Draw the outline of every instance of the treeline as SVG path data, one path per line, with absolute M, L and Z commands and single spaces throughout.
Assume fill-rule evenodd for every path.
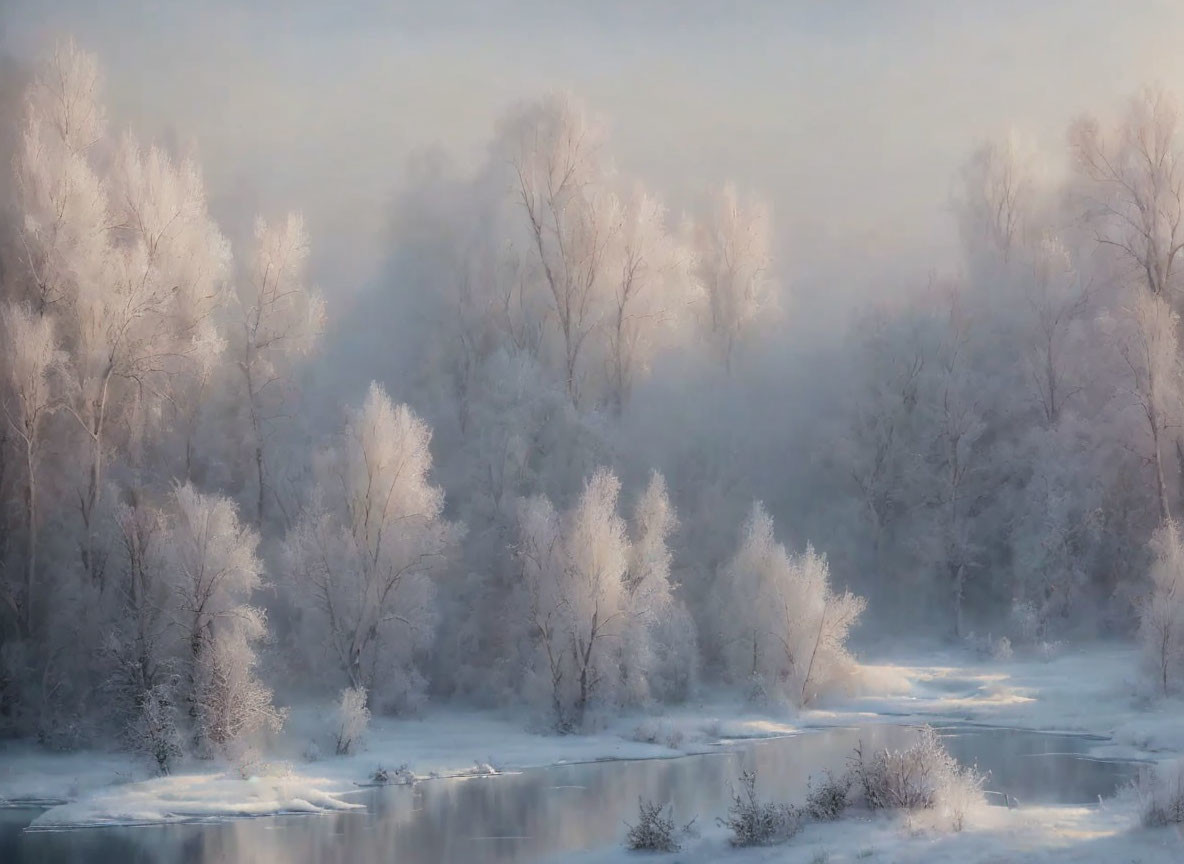
M 456 280 L 433 287 L 427 302 L 449 312 L 411 372 L 345 400 L 344 417 L 314 418 L 325 327 L 334 312 L 308 281 L 309 237 L 298 213 L 258 219 L 245 251 L 236 255 L 212 218 L 196 161 L 108 129 L 96 59 L 64 42 L 31 77 L 10 133 L 13 179 L 6 191 L 0 321 L 0 485 L 3 507 L 0 709 L 5 731 L 68 747 L 117 736 L 167 769 L 181 755 L 235 755 L 285 722 L 275 694 L 335 699 L 350 710 L 348 744 L 368 711 L 415 711 L 431 696 L 528 703 L 559 730 L 576 730 L 618 706 L 684 698 L 697 686 L 701 664 L 699 630 L 673 574 L 676 511 L 661 473 L 623 494 L 607 443 L 654 356 L 702 324 L 714 363 L 727 370 L 772 303 L 767 213 L 723 191 L 708 219 L 673 230 L 655 198 L 621 184 L 602 155 L 598 131 L 569 100 L 552 97 L 510 112 L 476 187 L 496 192 L 459 221 L 431 225 L 422 239 L 440 246 Z M 712 630 L 713 644 L 742 646 L 718 674 L 776 699 L 804 705 L 850 675 L 845 635 L 863 608 L 861 600 L 831 591 L 824 557 L 791 555 L 774 540 L 771 521 L 758 504 L 720 578 L 729 615 Z M 421 397 L 427 382 L 441 383 L 463 446 L 438 468 L 433 465 L 433 430 L 421 414 L 387 394 Z M 411 329 L 405 321 L 387 319 L 388 333 Z
M 576 730 L 623 706 L 684 699 L 704 681 L 732 685 L 752 698 L 804 705 L 856 681 L 847 636 L 871 597 L 871 629 L 1048 646 L 1069 636 L 1177 625 L 1178 606 L 1146 599 L 1150 536 L 1177 511 L 1184 475 L 1184 387 L 1177 343 L 1181 197 L 1180 130 L 1173 100 L 1159 90 L 1139 94 L 1112 125 L 1082 120 L 1070 130 L 1067 175 L 1046 174 L 1016 142 L 985 145 L 966 163 L 955 204 L 965 255 L 962 271 L 864 305 L 847 334 L 814 333 L 774 274 L 771 212 L 725 186 L 693 214 L 673 217 L 654 194 L 613 167 L 603 126 L 570 97 L 550 96 L 509 109 L 472 171 L 431 155 L 414 164 L 394 205 L 386 275 L 348 311 L 328 303 L 308 282 L 309 239 L 299 214 L 264 216 L 237 254 L 213 221 L 196 161 L 108 128 L 96 61 L 67 42 L 35 72 L 5 131 L 14 172 L 5 185 L 0 323 L 0 544 L 0 713 L 6 731 L 65 746 L 120 734 L 167 766 L 178 753 L 227 753 L 281 725 L 285 700 L 341 698 L 351 713 L 416 710 L 431 699 L 531 706 L 559 730 Z M 1172 537 L 1161 529 L 1155 584 L 1170 587 Z M 1184 657 L 1172 642 L 1170 675 Z

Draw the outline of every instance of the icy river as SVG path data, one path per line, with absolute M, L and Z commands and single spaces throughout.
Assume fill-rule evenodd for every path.
M 673 803 L 677 820 L 709 823 L 727 810 L 729 788 L 742 769 L 757 769 L 759 790 L 773 799 L 801 802 L 810 776 L 841 768 L 858 744 L 866 750 L 907 745 L 916 731 L 906 726 L 877 725 L 858 728 L 819 729 L 788 737 L 724 743 L 716 753 L 662 759 L 569 764 L 492 776 L 424 781 L 414 785 L 361 789 L 350 799 L 366 805 L 365 810 L 314 816 L 284 816 L 134 827 L 130 826 L 47 831 L 24 830 L 40 810 L 33 808 L 0 809 L 0 860 L 6 864 L 57 864 L 61 862 L 362 862 L 528 862 L 619 844 L 641 797 Z M 1138 764 L 1094 758 L 1088 754 L 1102 740 L 1088 736 L 968 726 L 940 727 L 950 751 L 963 763 L 976 763 L 988 776 L 989 799 L 996 804 L 1095 804 L 1134 777 Z

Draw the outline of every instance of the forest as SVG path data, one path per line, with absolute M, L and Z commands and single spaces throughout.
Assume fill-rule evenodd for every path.
M 764 191 L 724 182 L 665 189 L 617 167 L 611 121 L 577 93 L 547 89 L 504 106 L 473 165 L 431 148 L 412 160 L 390 204 L 379 275 L 346 302 L 309 272 L 318 241 L 299 211 L 267 211 L 229 227 L 213 218 L 197 146 L 147 140 L 111 108 L 101 57 L 62 37 L 35 63 L 6 63 L 0 108 L 0 735 L 56 752 L 114 748 L 160 773 L 266 757 L 297 706 L 322 705 L 331 748 L 356 753 L 373 718 L 416 718 L 438 710 L 513 712 L 521 728 L 568 736 L 597 733 L 619 716 L 693 704 L 708 694 L 782 717 L 882 691 L 868 666 L 892 648 L 930 646 L 997 661 L 1061 658 L 1091 644 L 1138 644 L 1128 675 L 1147 706 L 1178 695 L 1184 672 L 1184 359 L 1180 346 L 1184 275 L 1184 114 L 1172 89 L 1152 84 L 1076 118 L 1050 153 L 1013 131 L 968 148 L 944 214 L 958 240 L 957 263 L 862 302 L 837 329 L 811 335 Z

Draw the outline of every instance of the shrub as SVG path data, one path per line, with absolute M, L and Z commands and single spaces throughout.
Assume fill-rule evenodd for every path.
M 1184 761 L 1178 761 L 1168 765 L 1156 768 L 1149 768 L 1141 771 L 1135 785 L 1136 793 L 1139 799 L 1142 824 L 1148 827 L 1159 827 L 1184 824 Z
M 365 687 L 350 687 L 342 690 L 337 712 L 338 727 L 336 749 L 337 755 L 346 755 L 352 752 L 359 742 L 369 723 L 370 713 L 367 707 L 367 692 Z
M 811 777 L 805 808 L 806 815 L 816 821 L 832 821 L 839 818 L 848 806 L 850 790 L 853 784 L 853 778 L 849 772 L 845 772 L 837 777 L 827 769 L 824 780 L 816 784 Z
M 626 845 L 628 849 L 638 851 L 649 851 L 672 852 L 679 850 L 680 846 L 676 839 L 672 805 L 664 814 L 664 809 L 660 804 L 639 798 L 639 817 L 636 825 L 627 825 Z
M 685 735 L 681 730 L 669 727 L 663 723 L 650 720 L 645 720 L 634 729 L 631 736 L 632 740 L 643 743 L 660 744 L 671 749 L 681 749 L 685 741 Z
M 415 780 L 415 776 L 407 764 L 403 763 L 395 769 L 389 769 L 384 766 L 378 766 L 371 775 L 371 782 L 377 785 L 411 785 Z
M 140 710 L 134 718 L 126 732 L 129 743 L 133 748 L 146 753 L 154 759 L 159 773 L 163 775 L 169 774 L 172 766 L 183 753 L 181 734 L 176 723 L 176 711 L 173 698 L 174 694 L 171 684 L 159 684 L 146 691 L 141 698 Z
M 740 791 L 732 789 L 733 802 L 729 809 L 727 818 L 719 818 L 717 822 L 732 831 L 731 844 L 738 847 L 765 845 L 786 841 L 798 832 L 802 821 L 800 812 L 790 805 L 782 803 L 761 802 L 755 794 L 756 771 L 744 771 L 740 777 Z
M 909 748 L 898 751 L 881 750 L 867 759 L 858 747 L 852 762 L 852 769 L 865 803 L 869 809 L 938 810 L 954 831 L 961 830 L 967 808 L 981 799 L 981 788 L 986 778 L 973 767 L 963 767 L 948 753 L 933 727 L 925 726 L 920 729 L 920 739 Z

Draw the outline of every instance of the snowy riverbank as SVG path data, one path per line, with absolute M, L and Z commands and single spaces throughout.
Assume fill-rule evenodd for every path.
M 864 694 L 796 716 L 739 709 L 721 697 L 655 714 L 615 718 L 594 735 L 560 736 L 527 731 L 521 718 L 481 712 L 437 711 L 416 719 L 375 718 L 363 749 L 354 756 L 306 759 L 310 746 L 326 729 L 319 710 L 297 707 L 270 760 L 237 768 L 195 763 L 167 778 L 149 778 L 146 766 L 131 771 L 127 754 L 47 754 L 32 747 L 9 745 L 0 755 L 0 799 L 66 801 L 40 815 L 33 826 L 43 828 L 131 822 L 147 822 L 338 810 L 355 806 L 349 799 L 381 766 L 392 773 L 403 765 L 418 778 L 509 771 L 564 762 L 661 757 L 712 750 L 731 739 L 796 734 L 811 726 L 949 720 L 1038 729 L 1089 732 L 1112 739 L 1098 746 L 1099 755 L 1164 758 L 1184 750 L 1184 710 L 1180 703 L 1142 703 L 1136 693 L 1137 652 L 1127 647 L 1094 646 L 1047 661 L 1026 658 L 1000 663 L 951 652 L 864 666 Z M 1048 807 L 1017 809 L 981 808 L 962 835 L 927 835 L 896 820 L 877 819 L 808 828 L 789 846 L 764 851 L 757 860 L 812 861 L 808 849 L 832 862 L 866 858 L 864 851 L 893 848 L 893 860 L 931 860 L 943 848 L 967 849 L 983 861 L 1017 860 L 1000 856 L 1003 848 L 1036 856 L 1087 847 L 1102 856 L 1078 860 L 1113 860 L 1113 851 L 1137 840 L 1155 852 L 1169 839 L 1169 832 L 1131 832 L 1133 811 L 1120 801 L 1102 808 Z M 679 860 L 712 860 L 723 852 L 724 837 L 708 825 L 703 836 Z M 616 854 L 607 849 L 590 856 L 594 861 Z

